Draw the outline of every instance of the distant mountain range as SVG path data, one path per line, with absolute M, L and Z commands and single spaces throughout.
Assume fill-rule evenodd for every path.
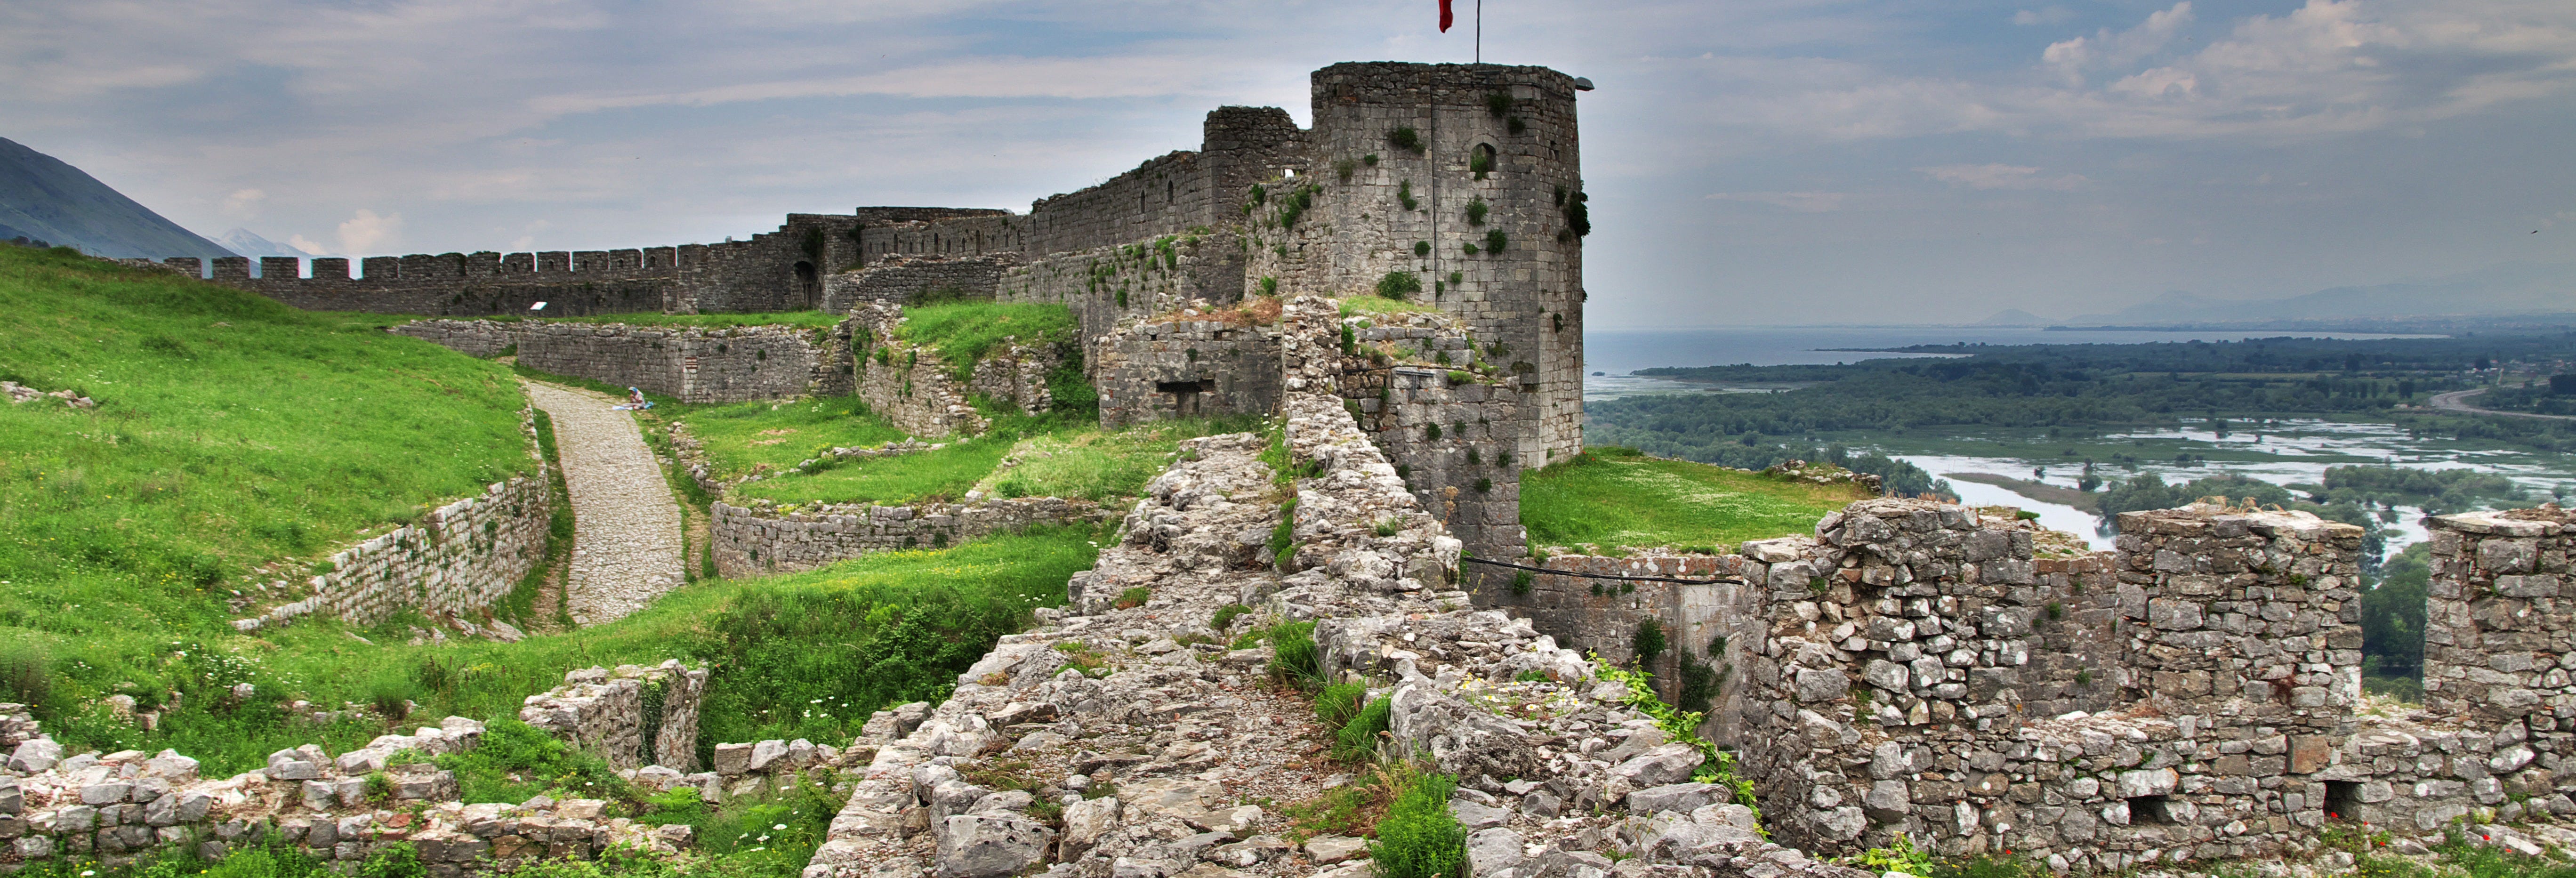
M 75 248 L 92 255 L 117 258 L 194 256 L 208 259 L 237 254 L 162 217 L 77 168 L 5 138 L 0 138 L 0 241 L 22 237 Z
M 255 258 L 271 256 L 286 257 L 308 257 L 312 255 L 285 245 L 271 241 L 244 228 L 237 227 L 224 233 L 214 241 L 238 255 Z
M 2576 314 L 2576 264 L 2511 262 L 2483 269 L 2416 282 L 2340 287 L 2280 299 L 2232 300 L 2172 291 L 2114 313 L 2079 316 L 2061 323 L 2070 326 L 2295 326 L 2307 328 L 2329 323 L 2384 324 L 2392 322 L 2473 324 L 2507 316 Z M 2029 316 L 2017 311 L 2008 311 L 1986 322 Z

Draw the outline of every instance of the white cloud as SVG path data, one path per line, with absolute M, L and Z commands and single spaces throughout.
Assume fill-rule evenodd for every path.
M 2070 85 L 2080 85 L 2093 69 L 2125 67 L 2163 50 L 2181 30 L 2193 21 L 2192 3 L 2185 0 L 2170 8 L 2153 13 L 2137 27 L 2116 33 L 2105 27 L 2089 38 L 2081 36 L 2049 45 L 2042 51 L 2042 64 L 2055 69 Z
M 2044 177 L 2040 168 L 1995 163 L 1978 165 L 1960 164 L 1914 168 L 1918 172 L 1956 186 L 1979 189 L 2072 191 L 2090 182 L 2088 178 L 2072 173 Z
M 337 236 L 341 252 L 351 254 L 388 253 L 387 248 L 398 240 L 403 224 L 402 216 L 398 213 L 379 215 L 368 209 L 359 209 L 352 218 L 337 225 Z M 301 250 L 306 248 L 299 236 L 296 244 Z
M 2013 24 L 2021 26 L 2031 26 L 2062 23 L 2073 18 L 2075 14 L 2064 6 L 2051 5 L 2037 10 L 2024 9 L 2016 12 L 2011 20 Z
M 287 242 L 288 245 L 309 255 L 318 256 L 330 255 L 330 251 L 325 245 L 312 241 L 299 233 L 291 236 Z
M 238 219 L 252 219 L 258 217 L 258 204 L 266 198 L 266 192 L 256 188 L 242 188 L 234 191 L 226 196 L 221 205 L 221 210 L 226 216 Z

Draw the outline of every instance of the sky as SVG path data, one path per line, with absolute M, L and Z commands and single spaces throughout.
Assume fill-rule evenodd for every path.
M 2576 2 L 2561 0 L 2298 0 L 1557 2 L 1485 0 L 1484 59 L 1552 67 L 1597 83 L 1578 103 L 1595 233 L 1585 242 L 1589 324 L 1597 328 L 1972 321 L 2011 307 L 2054 319 L 2116 310 L 2171 290 L 2244 299 L 2439 277 L 2513 261 L 2576 262 Z M 859 204 L 1011 207 L 1100 182 L 1157 154 L 1196 147 L 1204 112 L 1220 104 L 1277 105 L 1309 123 L 1307 73 L 1337 60 L 1471 61 L 1475 0 L 1461 0 L 1458 28 L 1437 33 L 1434 0 L 1394 2 L 891 2 L 843 0 L 408 2 L 21 0 L 0 7 L 0 134 L 77 166 L 210 238 L 234 227 L 327 254 L 600 249 L 715 241 L 773 230 L 786 212 L 846 212 Z

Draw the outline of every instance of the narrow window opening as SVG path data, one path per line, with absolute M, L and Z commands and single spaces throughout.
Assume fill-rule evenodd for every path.
M 2173 804 L 2168 796 L 2156 795 L 2127 798 L 2131 824 L 2171 825 L 2179 822 L 2175 817 Z
M 2325 810 L 2327 819 L 2341 821 L 2358 821 L 2363 803 L 2361 799 L 2361 781 L 2326 781 Z

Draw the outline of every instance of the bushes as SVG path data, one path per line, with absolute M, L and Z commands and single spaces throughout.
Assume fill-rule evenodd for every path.
M 1632 646 L 1639 666 L 1649 665 L 1666 649 L 1666 639 L 1664 630 L 1659 620 L 1649 618 L 1640 622 L 1632 637 Z
M 518 803 L 536 795 L 623 800 L 633 799 L 632 790 L 601 757 L 570 747 L 548 733 L 518 720 L 503 718 L 488 722 L 480 743 L 474 750 L 438 756 L 435 761 L 440 768 L 453 772 L 459 781 L 462 802 Z
M 1460 878 L 1466 871 L 1465 829 L 1448 810 L 1449 797 L 1454 787 L 1454 778 L 1444 774 L 1426 774 L 1413 778 L 1397 796 L 1386 818 L 1376 825 L 1377 840 L 1369 846 L 1374 874 L 1380 878 Z
M 1376 285 L 1376 293 L 1383 298 L 1398 300 L 1406 300 L 1420 293 L 1422 288 L 1420 277 L 1416 273 L 1401 271 L 1392 271 L 1385 274 Z
M 1376 754 L 1379 736 L 1391 728 L 1391 698 L 1383 696 L 1370 702 L 1336 730 L 1332 755 L 1336 758 L 1355 761 L 1369 758 Z
M 1300 685 L 1318 684 L 1323 680 L 1320 652 L 1312 637 L 1314 622 L 1294 622 L 1280 625 L 1271 630 L 1269 636 L 1274 648 L 1274 656 L 1269 666 L 1269 672 L 1274 678 Z

